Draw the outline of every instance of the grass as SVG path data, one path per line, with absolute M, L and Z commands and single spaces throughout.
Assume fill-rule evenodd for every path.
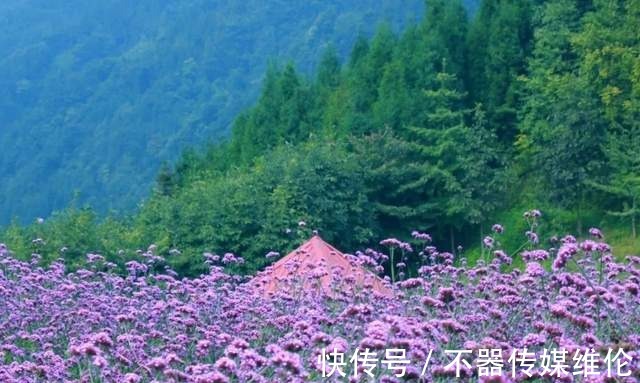
M 589 227 L 599 227 L 605 235 L 605 241 L 612 246 L 614 255 L 619 262 L 629 255 L 640 255 L 640 237 L 633 238 L 631 234 L 631 228 L 629 223 L 614 217 L 604 215 L 596 210 L 582 212 L 582 234 L 577 233 L 577 227 L 576 222 L 578 218 L 576 213 L 555 206 L 541 206 L 541 204 L 530 206 L 523 204 L 519 204 L 498 214 L 494 221 L 503 225 L 506 231 L 500 236 L 490 232 L 491 225 L 486 225 L 484 235 L 492 235 L 500 244 L 499 248 L 507 252 L 510 256 L 514 257 L 513 268 L 523 269 L 525 265 L 522 259 L 514 254 L 526 240 L 524 233 L 528 228 L 527 223 L 523 217 L 523 213 L 534 208 L 539 208 L 543 213 L 536 230 L 540 236 L 540 243 L 539 248 L 550 248 L 549 239 L 554 236 L 560 238 L 570 233 L 578 238 L 587 238 Z M 468 245 L 463 254 L 469 265 L 473 265 L 483 257 L 482 245 L 478 242 L 472 245 Z

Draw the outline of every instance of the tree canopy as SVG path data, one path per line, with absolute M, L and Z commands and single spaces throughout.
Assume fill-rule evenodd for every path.
M 268 66 L 257 101 L 236 116 L 228 139 L 201 150 L 187 150 L 175 164 L 165 166 L 159 171 L 154 193 L 141 205 L 139 212 L 126 219 L 98 222 L 89 210 L 73 208 L 41 224 L 8 227 L 4 235 L 26 250 L 41 231 L 56 234 L 55 246 L 71 243 L 84 250 L 121 254 L 100 236 L 111 233 L 125 244 L 124 254 L 132 254 L 143 244 L 154 243 L 160 251 L 181 250 L 172 260 L 181 272 L 196 273 L 200 253 L 234 251 L 246 257 L 245 272 L 262 267 L 266 251 L 290 249 L 300 236 L 317 230 L 346 251 L 365 245 L 381 235 L 402 235 L 414 230 L 429 230 L 435 240 L 456 251 L 458 245 L 474 244 L 494 219 L 524 205 L 544 205 L 575 217 L 581 234 L 589 212 L 619 218 L 635 236 L 639 209 L 640 65 L 640 2 L 557 0 L 542 1 L 481 0 L 476 14 L 469 15 L 460 1 L 428 1 L 424 18 L 401 33 L 382 23 L 371 38 L 355 37 L 350 56 L 343 60 L 335 47 L 328 44 L 313 75 L 305 75 L 295 62 Z M 80 221 L 92 227 L 85 236 L 73 230 Z

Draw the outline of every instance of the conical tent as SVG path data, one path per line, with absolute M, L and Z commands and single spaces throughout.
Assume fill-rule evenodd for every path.
M 322 289 L 324 293 L 333 297 L 338 291 L 347 293 L 365 290 L 386 297 L 393 297 L 393 293 L 387 282 L 359 265 L 316 235 L 293 251 L 266 269 L 251 280 L 250 284 L 260 289 L 267 295 L 275 294 L 285 289 L 289 292 L 293 285 L 310 292 Z

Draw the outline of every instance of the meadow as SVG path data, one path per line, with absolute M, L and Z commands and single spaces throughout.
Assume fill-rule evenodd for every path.
M 524 234 L 525 246 L 513 255 L 501 250 L 500 239 L 506 229 L 498 224 L 484 241 L 483 258 L 469 266 L 464 255 L 438 251 L 425 233 L 414 232 L 412 244 L 391 238 L 380 241 L 384 252 L 368 249 L 347 256 L 354 267 L 365 267 L 383 276 L 394 296 L 385 296 L 366 288 L 355 291 L 342 288 L 351 282 L 348 273 L 327 269 L 321 262 L 304 276 L 311 280 L 330 274 L 333 280 L 331 295 L 302 283 L 299 277 L 282 279 L 277 293 L 268 294 L 246 281 L 250 278 L 225 272 L 244 259 L 229 253 L 221 256 L 209 253 L 202 256 L 210 272 L 195 278 L 179 278 L 153 246 L 127 265 L 128 274 L 115 273 L 115 266 L 98 254 L 87 254 L 85 268 L 67 273 L 62 259 L 44 267 L 35 253 L 30 262 L 15 260 L 7 247 L 0 244 L 0 308 L 0 365 L 0 382 L 304 382 L 308 381 L 451 382 L 637 382 L 640 376 L 640 256 L 615 257 L 601 230 L 589 229 L 590 238 L 578 239 L 569 235 L 541 245 L 536 232 L 539 211 L 524 213 L 529 230 Z M 407 264 L 420 263 L 418 276 L 408 278 L 403 271 Z M 522 269 L 509 266 L 518 257 L 525 265 Z M 459 363 L 454 365 L 451 350 L 459 350 Z M 387 276 L 392 268 L 395 284 Z M 270 252 L 270 260 L 279 256 Z

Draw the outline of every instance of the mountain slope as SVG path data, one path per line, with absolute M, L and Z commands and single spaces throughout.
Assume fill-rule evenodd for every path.
M 100 211 L 131 209 L 146 194 L 161 163 L 172 160 L 182 148 L 224 137 L 235 114 L 252 103 L 258 94 L 262 77 L 270 59 L 277 58 L 278 62 L 293 60 L 303 72 L 310 73 L 327 44 L 333 44 L 344 58 L 360 32 L 370 35 L 377 24 L 385 20 L 398 29 L 422 15 L 423 2 L 419 0 L 310 1 L 296 2 L 277 0 L 266 2 L 257 0 L 218 2 L 200 0 L 178 1 L 146 0 L 132 3 L 121 0 L 90 2 L 75 0 L 8 0 L 0 5 L 0 172 L 0 225 L 15 217 L 26 222 L 65 206 L 71 201 L 91 204 Z

